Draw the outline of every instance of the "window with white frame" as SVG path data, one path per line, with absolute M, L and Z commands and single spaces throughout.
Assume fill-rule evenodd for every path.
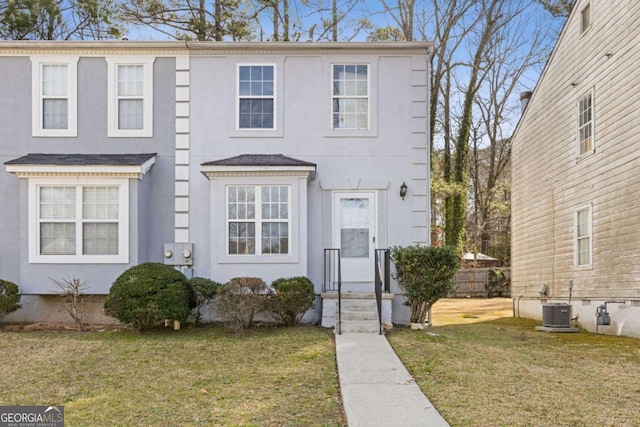
M 238 104 L 237 125 L 238 129 L 275 129 L 275 65 L 238 65 Z
M 360 130 L 369 128 L 369 66 L 365 64 L 332 64 L 332 125 L 333 129 L 355 129 Z
M 263 186 L 227 186 L 227 221 L 228 255 L 240 255 L 289 254 L 289 237 L 290 221 L 289 214 L 290 186 Z
M 578 157 L 593 151 L 594 147 L 594 140 L 593 142 L 594 132 L 593 105 L 593 91 L 591 91 L 578 100 Z
M 107 58 L 109 66 L 108 105 L 109 136 L 116 137 L 151 137 L 153 122 L 153 58 Z
M 587 267 L 591 265 L 592 259 L 592 209 L 590 205 L 577 209 L 575 212 L 575 263 L 576 267 Z
M 78 57 L 32 57 L 32 136 L 71 137 L 77 136 L 77 67 Z
M 30 207 L 30 261 L 35 262 L 68 262 L 81 263 L 128 262 L 128 179 L 90 180 L 80 183 L 74 180 L 62 179 L 30 179 L 30 192 L 33 203 Z
M 591 24 L 590 3 L 589 3 L 581 10 L 580 17 L 580 25 L 581 33 L 585 32 L 590 28 Z

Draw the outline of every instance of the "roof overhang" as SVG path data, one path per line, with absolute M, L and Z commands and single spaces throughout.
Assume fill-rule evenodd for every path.
M 293 176 L 304 177 L 310 180 L 315 179 L 316 168 L 316 164 L 282 155 L 283 154 L 244 154 L 233 157 L 207 162 L 201 164 L 201 172 L 209 179 L 218 177 L 261 176 Z
M 155 162 L 156 153 L 144 154 L 81 155 L 77 154 L 64 155 L 60 154 L 44 154 L 38 153 L 28 155 L 5 162 L 7 172 L 15 174 L 20 178 L 47 177 L 82 176 L 141 179 L 151 168 Z
M 414 54 L 433 50 L 434 43 L 430 41 L 374 42 L 231 42 L 205 41 L 119 41 L 115 40 L 103 41 L 45 41 L 20 40 L 16 41 L 3 41 L 0 45 L 0 56 L 11 55 L 35 55 L 40 54 L 47 55 L 64 53 L 69 54 L 78 54 L 85 56 L 134 53 L 160 56 L 193 55 L 263 54 L 306 54 L 313 52 L 348 54 L 355 53 L 380 53 L 384 54 L 403 53 Z
M 237 166 L 215 165 L 201 165 L 201 172 L 209 179 L 216 177 L 258 176 L 303 176 L 310 180 L 315 179 L 316 170 L 315 166 Z

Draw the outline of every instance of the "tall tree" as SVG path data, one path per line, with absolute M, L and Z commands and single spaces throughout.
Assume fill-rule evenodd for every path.
M 460 54 L 464 42 L 480 20 L 480 16 L 471 13 L 475 5 L 473 1 L 443 0 L 433 0 L 433 29 L 435 36 L 431 78 L 430 109 L 430 139 L 432 196 L 431 200 L 432 230 L 442 230 L 446 225 L 447 218 L 446 213 L 452 211 L 452 196 L 461 191 L 461 185 L 452 183 L 452 164 L 451 160 L 453 151 L 454 127 L 457 123 L 454 96 L 457 70 L 465 65 L 464 56 Z M 441 141 L 441 149 L 435 150 L 435 140 Z M 427 31 L 424 25 L 421 30 L 423 38 L 427 38 Z M 435 244 L 441 239 L 439 234 L 434 240 Z
M 88 39 L 99 40 L 121 37 L 122 29 L 116 18 L 117 7 L 113 0 L 0 0 L 0 39 L 7 40 L 81 40 Z
M 469 82 L 465 90 L 464 101 L 460 117 L 460 122 L 455 142 L 455 152 L 453 162 L 453 182 L 460 185 L 459 191 L 455 192 L 451 197 L 451 202 L 445 213 L 445 242 L 448 246 L 458 248 L 462 250 L 464 226 L 465 225 L 467 196 L 466 188 L 467 176 L 467 160 L 469 140 L 473 117 L 473 105 L 476 94 L 482 81 L 493 58 L 489 58 L 486 54 L 498 27 L 508 21 L 503 15 L 504 0 L 487 0 L 482 6 L 481 11 L 483 24 L 479 33 L 479 38 L 469 70 Z
M 414 40 L 414 27 L 415 5 L 415 0 L 397 0 L 395 5 L 391 5 L 385 0 L 380 0 L 384 8 L 396 23 L 404 35 L 404 39 L 408 41 Z
M 493 256 L 500 255 L 504 261 L 508 258 L 508 245 L 510 230 L 508 219 L 510 218 L 509 195 L 504 191 L 509 189 L 511 148 L 510 141 L 510 133 L 521 114 L 520 105 L 513 102 L 518 89 L 522 87 L 523 75 L 543 63 L 549 48 L 545 43 L 544 31 L 540 25 L 530 25 L 535 19 L 534 12 L 528 8 L 523 13 L 512 18 L 509 25 L 501 27 L 496 33 L 487 55 L 493 58 L 492 63 L 485 77 L 485 81 L 474 100 L 475 110 L 474 131 L 471 140 L 471 148 L 469 162 L 469 171 L 472 193 L 467 228 L 468 249 L 474 249 Z M 521 37 L 523 33 L 529 34 L 526 38 Z
M 425 39 L 434 38 L 434 45 L 430 101 L 430 120 L 432 187 L 432 230 L 444 229 L 444 244 L 462 249 L 463 244 L 473 246 L 494 231 L 490 225 L 504 220 L 509 198 L 504 192 L 510 187 L 504 180 L 508 173 L 509 156 L 508 129 L 513 129 L 518 117 L 510 113 L 517 97 L 514 92 L 528 77 L 523 74 L 538 62 L 529 56 L 532 51 L 547 53 L 540 45 L 534 30 L 539 27 L 548 41 L 556 35 L 555 26 L 549 25 L 548 18 L 544 25 L 536 25 L 532 16 L 541 15 L 544 10 L 539 3 L 520 0 L 431 0 L 429 9 L 414 5 L 415 32 Z M 402 17 L 398 11 L 410 9 L 413 3 L 409 0 L 398 0 L 398 6 L 385 4 L 385 11 L 397 26 L 396 32 L 402 32 Z M 389 38 L 392 30 L 381 28 L 372 33 L 381 38 Z M 468 207 L 477 205 L 478 209 L 472 209 L 473 217 L 467 215 Z M 469 226 L 469 219 L 478 222 L 478 227 Z
M 250 24 L 252 19 L 244 4 L 241 0 L 216 0 L 209 2 L 202 0 L 132 0 L 122 3 L 121 9 L 123 18 L 131 24 L 147 26 L 158 32 L 177 39 L 205 41 L 209 40 L 222 41 L 227 39 L 237 41 L 250 39 L 252 35 Z

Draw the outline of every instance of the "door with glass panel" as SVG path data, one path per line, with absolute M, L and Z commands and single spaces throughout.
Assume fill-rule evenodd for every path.
M 375 223 L 375 212 L 376 206 L 374 193 L 334 193 L 334 246 L 341 249 L 341 258 L 342 282 L 374 282 L 374 253 L 376 224 Z

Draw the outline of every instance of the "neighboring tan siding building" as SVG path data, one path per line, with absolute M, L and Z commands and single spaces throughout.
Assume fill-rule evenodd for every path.
M 611 326 L 599 326 L 600 333 L 640 336 L 640 114 L 638 110 L 640 103 L 640 2 L 633 0 L 611 2 L 578 0 L 526 108 L 512 140 L 512 210 L 513 214 L 512 257 L 512 293 L 516 315 L 541 319 L 543 302 L 571 302 L 579 326 L 590 331 L 596 331 L 596 308 L 605 302 L 611 315 Z M 548 297 L 542 298 L 538 290 L 545 284 L 549 287 Z
M 318 295 L 323 292 L 323 249 L 343 247 L 342 276 L 346 291 L 373 292 L 375 250 L 396 245 L 429 244 L 429 178 L 428 103 L 431 42 L 384 43 L 55 42 L 0 42 L 0 160 L 5 168 L 0 174 L 0 193 L 5 201 L 0 208 L 0 278 L 19 284 L 24 308 L 6 319 L 25 321 L 57 318 L 54 279 L 77 278 L 90 284 L 90 292 L 103 297 L 119 274 L 133 265 L 150 261 L 176 265 L 188 275 L 206 277 L 222 282 L 238 276 L 259 276 L 268 283 L 280 277 L 307 276 L 314 282 Z M 408 321 L 398 285 L 392 284 L 394 321 Z M 403 182 L 409 187 L 405 198 L 398 194 Z M 318 300 L 314 320 L 319 320 L 321 304 Z

